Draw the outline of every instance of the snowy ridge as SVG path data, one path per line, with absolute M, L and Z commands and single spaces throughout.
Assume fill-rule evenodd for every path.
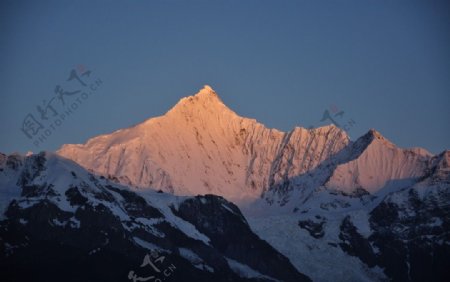
M 43 152 L 39 154 L 26 157 L 19 155 L 12 155 L 8 157 L 0 165 L 1 170 L 0 179 L 1 183 L 8 183 L 0 191 L 0 195 L 3 203 L 0 211 L 2 216 L 12 200 L 17 199 L 16 204 L 22 208 L 29 208 L 43 200 L 51 202 L 63 211 L 74 213 L 77 207 L 73 205 L 67 195 L 74 188 L 87 198 L 87 202 L 95 206 L 103 205 L 109 208 L 115 216 L 121 219 L 123 227 L 128 230 L 145 225 L 148 231 L 157 236 L 163 236 L 152 226 L 161 223 L 161 219 L 134 218 L 127 213 L 127 201 L 120 192 L 104 189 L 114 184 L 115 189 L 129 190 L 129 188 L 98 177 L 90 173 L 72 161 L 61 157 L 51 152 Z M 208 243 L 209 239 L 198 231 L 190 224 L 173 215 L 170 211 L 170 206 L 186 199 L 164 195 L 151 191 L 144 196 L 150 199 L 153 206 L 158 207 L 158 211 L 164 213 L 166 221 L 173 226 L 180 229 L 189 237 Z M 33 197 L 22 198 L 27 193 L 22 190 L 23 185 L 39 190 L 30 192 L 34 195 L 42 191 L 48 191 Z
M 325 185 L 328 188 L 350 193 L 359 188 L 371 193 L 375 193 L 393 181 L 409 179 L 416 179 L 423 176 L 429 160 L 429 156 L 418 153 L 414 150 L 409 150 L 401 149 L 397 147 L 382 136 L 378 132 L 371 130 L 367 135 L 371 140 L 369 144 L 366 148 L 356 159 L 340 165 L 334 170 L 332 175 Z

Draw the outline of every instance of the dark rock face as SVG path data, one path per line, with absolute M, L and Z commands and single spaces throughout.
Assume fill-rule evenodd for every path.
M 340 233 L 339 237 L 342 241 L 339 245 L 345 252 L 353 256 L 359 257 L 360 259 L 370 267 L 376 266 L 376 257 L 368 240 L 358 233 L 357 228 L 353 224 L 350 219 L 350 217 L 346 217 L 343 221 L 340 227 Z
M 15 154 L 7 156 L 6 156 L 2 154 L 2 162 L 5 161 L 6 161 L 6 167 L 7 167 L 14 170 L 21 166 L 23 161 L 22 160 L 23 158 L 19 155 L 15 155 Z
M 29 157 L 24 160 L 25 163 L 23 167 L 24 167 L 18 180 L 18 185 L 22 186 L 30 182 L 36 178 L 45 168 L 46 159 L 44 153 L 40 153 L 40 154 Z M 8 156 L 7 165 L 10 169 L 16 170 L 22 166 L 22 160 L 20 156 L 16 156 L 12 155 L 13 156 Z
M 327 220 L 319 218 L 321 220 L 318 222 L 316 222 L 312 220 L 303 220 L 299 221 L 299 227 L 304 229 L 308 231 L 311 236 L 317 239 L 321 238 L 323 237 L 325 233 L 324 232 L 323 227 Z
M 85 204 L 88 200 L 88 199 L 81 194 L 78 188 L 79 187 L 70 187 L 65 193 L 66 196 L 72 206 L 80 206 Z
M 386 273 L 395 280 L 412 281 L 450 281 L 450 273 L 447 268 L 450 263 L 450 222 L 450 193 L 449 189 L 442 189 L 438 188 L 421 198 L 415 190 L 403 191 L 404 200 L 395 202 L 388 198 L 371 212 L 371 226 L 374 230 L 373 235 L 369 238 L 380 251 L 379 260 L 379 265 L 385 268 Z
M 125 201 L 124 203 L 124 207 L 127 213 L 132 216 L 137 217 L 141 216 L 148 218 L 163 217 L 159 210 L 147 204 L 146 200 L 135 193 L 120 189 L 112 187 L 114 186 L 107 185 L 106 188 L 115 192 L 119 194 L 123 197 Z
M 133 279 L 153 277 L 150 281 L 274 281 L 302 281 L 308 279 L 294 269 L 287 259 L 255 235 L 250 229 L 238 208 L 220 197 L 207 196 L 203 202 L 198 198 L 186 200 L 180 204 L 179 221 L 190 224 L 182 220 L 183 216 L 201 232 L 206 240 L 193 237 L 177 225 L 176 214 L 167 215 L 143 197 L 129 190 L 116 186 L 77 167 L 62 173 L 61 177 L 74 180 L 61 187 L 61 183 L 51 183 L 47 178 L 46 155 L 42 154 L 23 159 L 15 158 L 7 165 L 5 159 L 1 164 L 0 177 L 4 177 L 14 170 L 20 179 L 20 195 L 11 201 L 0 223 L 0 273 L 3 281 L 133 281 Z M 228 257 L 268 275 L 249 278 L 241 277 L 229 266 Z M 153 264 L 145 263 L 147 257 Z M 274 270 L 261 271 L 265 268 Z
M 427 190 L 421 197 L 415 188 L 406 189 L 389 195 L 371 211 L 369 221 L 373 233 L 367 238 L 362 236 L 352 222 L 350 217 L 346 217 L 341 223 L 339 236 L 341 249 L 350 255 L 355 256 L 370 267 L 377 266 L 383 268 L 386 275 L 394 281 L 450 281 L 450 273 L 447 268 L 450 263 L 450 206 L 450 189 L 445 186 L 438 186 Z
M 179 206 L 177 210 L 174 207 L 174 213 L 185 220 L 192 223 L 197 229 L 211 239 L 211 243 L 216 249 L 227 257 L 240 262 L 244 263 L 263 274 L 273 277 L 277 277 L 285 281 L 307 281 L 310 279 L 299 273 L 286 258 L 276 251 L 275 249 L 252 232 L 247 222 L 237 207 L 233 204 L 220 197 L 209 195 L 204 196 L 199 196 L 185 201 Z

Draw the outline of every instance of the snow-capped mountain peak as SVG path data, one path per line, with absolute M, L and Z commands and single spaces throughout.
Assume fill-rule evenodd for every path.
M 378 131 L 372 128 L 365 134 L 356 140 L 356 143 L 361 143 L 357 146 L 366 147 L 374 143 L 385 146 L 389 148 L 393 148 L 397 146 L 396 145 L 386 138 Z
M 188 115 L 191 116 L 201 114 L 213 114 L 218 115 L 226 113 L 238 116 L 228 108 L 222 101 L 216 92 L 209 85 L 205 85 L 199 92 L 192 96 L 188 96 L 181 99 L 179 101 L 173 108 L 168 111 L 166 115 L 175 116 L 180 114 L 184 116 Z
M 302 128 L 295 128 L 287 133 L 274 129 L 267 128 L 253 119 L 241 117 L 227 107 L 210 86 L 205 86 L 197 94 L 183 98 L 163 116 L 149 119 L 136 126 L 93 138 L 83 145 L 64 145 L 58 153 L 77 162 L 83 166 L 100 174 L 116 177 L 121 183 L 141 188 L 160 189 L 182 195 L 190 195 L 214 193 L 236 201 L 259 198 L 272 185 L 282 182 L 287 178 L 304 173 L 316 167 L 323 161 L 338 152 L 349 144 L 349 139 L 343 130 L 333 126 L 328 126 L 310 130 Z
M 372 128 L 371 128 L 368 133 L 369 134 L 378 139 L 384 139 L 384 138 L 381 133 L 376 130 Z
M 430 160 L 430 156 L 423 151 L 415 149 L 401 149 L 380 134 L 377 130 L 372 129 L 356 141 L 350 149 L 353 154 L 352 158 L 345 162 L 337 166 L 329 180 L 327 181 L 326 186 L 331 189 L 336 189 L 347 193 L 351 193 L 361 189 L 374 194 L 384 188 L 405 186 L 423 176 Z
M 208 97 L 212 96 L 217 98 L 218 96 L 217 94 L 212 87 L 208 85 L 204 85 L 203 88 L 194 96 L 200 97 L 204 97 L 202 96 Z
M 326 126 L 314 129 L 308 129 L 297 127 L 288 133 L 268 128 L 254 120 L 239 116 L 225 105 L 215 91 L 210 86 L 206 85 L 195 95 L 183 98 L 163 116 L 149 119 L 138 125 L 109 134 L 93 138 L 83 145 L 64 145 L 58 153 L 97 173 L 116 178 L 120 183 L 144 189 L 159 189 L 180 195 L 217 194 L 237 203 L 258 200 L 265 192 L 277 190 L 278 194 L 284 197 L 294 189 L 302 189 L 295 179 L 307 175 L 315 178 L 314 185 L 350 193 L 362 189 L 373 194 L 390 184 L 413 180 L 423 176 L 431 156 L 421 149 L 401 149 L 373 129 L 354 142 L 350 141 L 345 131 L 334 126 Z

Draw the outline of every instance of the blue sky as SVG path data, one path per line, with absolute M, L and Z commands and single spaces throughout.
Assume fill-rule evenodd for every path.
M 320 121 L 326 108 L 333 114 L 344 110 L 344 115 L 335 118 L 341 125 L 353 121 L 348 133 L 354 139 L 373 128 L 401 147 L 423 147 L 434 153 L 450 148 L 450 9 L 447 1 L 123 1 L 0 1 L 0 77 L 1 93 L 0 116 L 0 151 L 5 153 L 47 150 L 55 150 L 65 143 L 84 143 L 88 138 L 133 125 L 151 117 L 163 114 L 181 98 L 193 94 L 205 84 L 212 85 L 226 104 L 240 115 L 255 118 L 267 126 L 287 131 L 296 126 L 320 126 L 329 123 Z M 98 78 L 103 83 L 65 119 L 36 147 L 21 129 L 29 113 L 39 122 L 38 106 L 54 97 L 57 84 L 67 91 L 84 90 L 75 80 L 67 81 L 72 68 L 82 73 L 80 65 L 91 71 L 90 76 L 81 77 L 87 85 Z M 60 114 L 64 109 L 60 100 L 55 99 L 53 108 Z M 66 105 L 72 104 L 79 93 L 65 96 Z M 39 123 L 46 129 L 51 119 Z M 35 129 L 36 136 L 44 132 Z

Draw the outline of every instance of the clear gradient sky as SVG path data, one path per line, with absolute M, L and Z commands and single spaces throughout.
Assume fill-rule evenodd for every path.
M 424 147 L 435 154 L 450 147 L 450 1 L 349 1 L 63 1 L 1 1 L 0 5 L 0 81 L 1 89 L 0 118 L 0 153 L 55 150 L 65 143 L 84 143 L 88 138 L 130 126 L 151 117 L 163 114 L 182 97 L 194 94 L 205 84 L 211 85 L 226 104 L 240 115 L 255 118 L 267 126 L 287 131 L 296 126 L 321 126 L 330 122 L 319 122 L 325 109 L 344 111 L 343 119 L 352 119 L 356 124 L 348 131 L 353 140 L 373 127 L 401 147 Z M 82 64 L 104 83 L 37 148 L 20 129 L 28 113 L 38 116 L 36 106 L 55 96 L 55 85 L 66 85 L 70 70 Z M 68 102 L 76 96 L 66 96 Z

